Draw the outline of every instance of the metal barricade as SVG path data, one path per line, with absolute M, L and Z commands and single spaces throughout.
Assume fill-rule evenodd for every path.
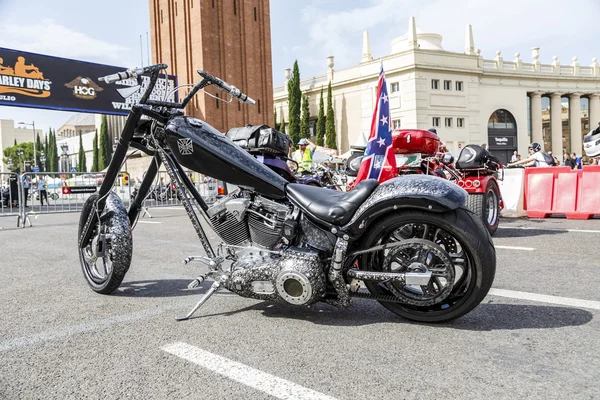
M 0 173 L 0 217 L 17 217 L 17 227 L 21 226 L 23 222 L 22 216 L 23 212 L 23 207 L 24 205 L 22 199 L 23 197 L 21 187 L 20 177 L 17 173 L 12 172 L 8 173 Z M 4 229 L 1 225 L 0 229 Z
M 166 171 L 159 171 L 151 188 L 143 204 L 142 216 L 151 216 L 148 210 L 149 207 L 179 206 L 182 204 L 180 196 Z M 207 204 L 211 204 L 216 201 L 218 194 L 218 185 L 216 180 L 193 171 L 186 171 L 185 173 L 192 182 L 199 193 Z M 135 188 L 132 193 L 132 197 L 136 194 L 143 178 L 135 177 Z M 188 193 L 188 197 L 192 197 Z
M 21 176 L 21 185 L 23 197 L 28 199 L 27 207 L 23 207 L 22 212 L 23 222 L 27 221 L 31 227 L 32 225 L 30 217 L 45 214 L 80 212 L 86 200 L 92 195 L 97 193 L 107 173 L 79 173 L 43 172 L 41 173 L 26 173 Z M 131 188 L 127 172 L 120 172 L 112 190 L 122 199 L 125 205 L 129 205 L 131 196 Z M 24 182 L 29 182 L 29 191 L 24 188 Z

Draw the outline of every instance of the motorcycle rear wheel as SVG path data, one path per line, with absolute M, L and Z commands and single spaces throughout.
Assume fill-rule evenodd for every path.
M 83 274 L 88 284 L 95 292 L 103 294 L 110 294 L 119 287 L 130 266 L 132 257 L 132 237 L 127 212 L 120 198 L 115 194 L 111 192 L 107 199 L 105 209 L 101 218 L 101 224 L 94 228 L 93 238 L 97 236 L 101 228 L 110 239 L 106 242 L 103 256 L 95 257 L 91 243 L 87 244 L 84 248 L 78 247 L 80 262 Z M 89 197 L 84 204 L 80 218 L 78 235 L 80 236 L 90 213 L 96 212 L 96 202 L 99 196 L 95 194 Z
M 431 243 L 431 248 L 443 248 L 452 260 L 454 281 L 451 291 L 446 297 L 432 305 L 424 297 L 422 305 L 418 305 L 418 291 L 410 285 L 389 284 L 365 281 L 365 285 L 372 295 L 394 295 L 400 302 L 379 301 L 382 305 L 392 312 L 404 318 L 415 321 L 433 323 L 445 322 L 463 316 L 475 308 L 486 296 L 493 283 L 496 265 L 496 254 L 490 235 L 479 219 L 471 211 L 462 208 L 443 213 L 436 213 L 413 210 L 404 211 L 387 215 L 371 226 L 368 232 L 364 235 L 360 248 L 367 248 L 382 244 L 412 239 L 420 239 Z M 358 260 L 360 269 L 364 270 L 394 272 L 384 261 L 390 250 L 363 254 Z M 404 302 L 406 298 L 417 299 L 410 304 Z M 406 296 L 398 297 L 405 292 Z

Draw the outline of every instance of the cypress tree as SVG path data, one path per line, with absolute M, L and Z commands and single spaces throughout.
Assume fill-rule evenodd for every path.
M 56 132 L 54 129 L 52 132 L 52 143 L 51 147 L 53 156 L 52 168 L 53 167 L 52 171 L 59 171 L 59 155 L 57 147 L 56 136 Z
M 99 171 L 98 164 L 99 160 L 98 159 L 99 154 L 98 143 L 98 133 L 96 129 L 95 135 L 93 141 L 93 161 L 92 168 L 90 172 L 95 172 Z
M 107 126 L 107 122 L 106 117 L 107 116 L 103 115 L 101 124 L 99 142 L 99 156 L 98 154 L 99 160 L 98 165 L 99 171 L 104 170 L 109 165 L 110 161 L 110 154 L 108 151 L 108 146 L 110 146 L 108 135 Z
M 80 129 L 79 134 L 79 139 L 80 137 L 79 145 L 78 160 L 78 164 L 77 166 L 78 172 L 87 172 L 86 161 L 85 151 L 84 150 L 82 140 L 82 133 Z
M 35 156 L 35 165 L 37 165 L 41 168 L 42 168 L 40 160 L 41 154 L 43 150 L 42 143 L 40 138 L 39 133 L 36 133 L 36 152 L 37 154 Z
M 300 134 L 301 138 L 310 138 L 310 127 L 309 122 L 310 114 L 309 109 L 308 96 L 302 96 L 302 116 L 300 124 Z
M 273 126 L 276 130 L 277 128 L 277 112 L 275 108 L 274 111 L 274 122 Z
M 17 141 L 15 137 L 14 142 L 14 146 L 17 146 Z
M 324 142 L 326 127 L 326 120 L 324 108 L 323 88 L 321 88 L 318 117 L 316 127 L 316 146 L 323 146 Z
M 51 155 L 49 151 L 48 139 L 48 135 L 46 135 L 44 141 L 44 145 L 43 145 L 45 156 L 46 154 L 46 159 L 44 163 L 44 171 L 50 171 L 50 157 Z
M 294 144 L 298 142 L 300 138 L 301 98 L 302 100 L 302 94 L 300 88 L 300 76 L 297 59 L 293 67 L 292 76 L 288 84 L 289 121 L 289 134 Z
M 285 122 L 284 116 L 282 115 L 281 123 L 278 130 L 282 133 L 286 133 Z M 295 143 L 292 143 L 292 145 L 295 145 Z
M 333 107 L 332 96 L 331 81 L 328 86 L 327 99 L 327 106 L 326 129 L 326 147 L 337 150 L 337 146 L 335 126 L 335 120 Z

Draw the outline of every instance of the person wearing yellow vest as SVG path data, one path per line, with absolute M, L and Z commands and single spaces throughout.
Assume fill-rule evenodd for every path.
M 302 138 L 298 143 L 299 149 L 294 152 L 292 159 L 298 163 L 298 171 L 296 172 L 301 172 L 305 169 L 309 168 L 312 163 L 312 159 L 314 152 L 317 146 L 309 140 Z

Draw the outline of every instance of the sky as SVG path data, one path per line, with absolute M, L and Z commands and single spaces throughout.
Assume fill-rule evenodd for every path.
M 594 56 L 600 58 L 597 29 L 600 18 L 600 0 L 359 0 L 270 0 L 273 78 L 275 87 L 284 83 L 284 68 L 289 68 L 298 60 L 301 77 L 306 78 L 327 73 L 327 56 L 335 56 L 335 69 L 339 70 L 356 65 L 361 60 L 363 31 L 368 30 L 373 58 L 389 55 L 392 40 L 407 33 L 409 16 L 414 16 L 419 30 L 442 34 L 444 50 L 464 52 L 465 26 L 472 24 L 475 45 L 486 59 L 493 59 L 498 49 L 506 60 L 512 60 L 518 51 L 525 62 L 531 61 L 531 47 L 540 47 L 540 62 L 551 63 L 555 54 L 563 65 L 570 64 L 576 55 L 581 65 L 590 65 Z M 149 0 L 112 0 L 92 1 L 70 0 L 0 0 L 0 46 L 20 50 L 126 67 L 147 64 L 146 33 L 150 31 Z M 36 123 L 36 128 L 59 128 L 73 113 L 0 106 L 0 118 Z M 143 42 L 140 56 L 140 34 Z

